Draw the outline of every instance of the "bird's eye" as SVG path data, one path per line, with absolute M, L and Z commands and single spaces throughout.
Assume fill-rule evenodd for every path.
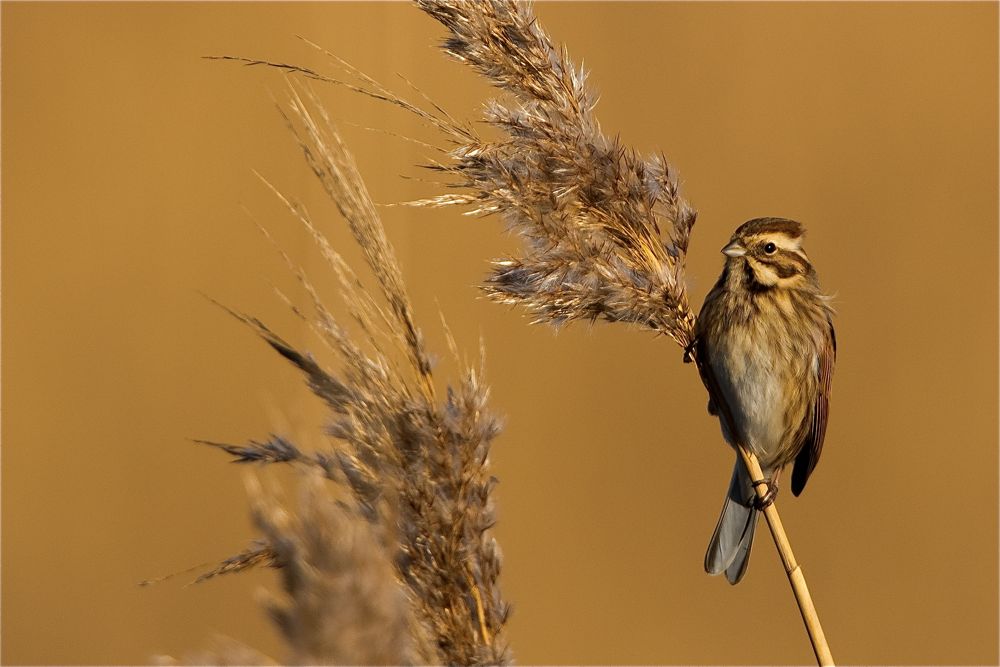
M 773 254 L 777 248 L 774 242 L 768 242 L 764 247 L 765 253 L 769 254 Z

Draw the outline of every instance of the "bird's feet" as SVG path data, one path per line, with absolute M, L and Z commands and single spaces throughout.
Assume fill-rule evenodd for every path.
M 751 482 L 756 492 L 757 487 L 762 486 L 766 487 L 766 491 L 763 496 L 756 493 L 751 504 L 754 510 L 763 511 L 773 503 L 778 493 L 778 487 L 776 481 L 762 479 Z

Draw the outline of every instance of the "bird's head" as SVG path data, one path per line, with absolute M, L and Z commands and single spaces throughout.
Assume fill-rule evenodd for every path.
M 727 257 L 727 268 L 731 271 L 742 271 L 752 285 L 764 289 L 775 287 L 794 287 L 812 274 L 813 269 L 801 244 L 805 231 L 799 222 L 781 218 L 759 218 L 748 221 L 738 228 L 722 251 Z

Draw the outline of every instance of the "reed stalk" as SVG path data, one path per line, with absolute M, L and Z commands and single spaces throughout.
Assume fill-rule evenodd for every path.
M 818 665 L 825 667 L 835 664 L 801 567 L 796 560 L 789 540 L 783 526 L 775 503 L 771 503 L 763 512 L 793 592 L 809 637 Z M 747 447 L 740 445 L 738 449 L 741 459 L 749 472 L 752 479 L 763 479 L 764 475 L 756 457 Z M 756 484 L 755 488 L 759 498 L 763 499 L 766 493 L 766 486 Z

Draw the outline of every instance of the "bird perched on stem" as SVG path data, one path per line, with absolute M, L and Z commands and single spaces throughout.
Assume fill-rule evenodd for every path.
M 800 222 L 779 218 L 759 218 L 741 224 L 722 251 L 728 257 L 719 280 L 707 296 L 696 324 L 694 347 L 702 377 L 709 392 L 708 412 L 719 417 L 725 440 L 735 448 L 741 444 L 757 455 L 766 479 L 752 480 L 738 455 L 728 493 L 706 555 L 705 570 L 711 574 L 725 573 L 730 583 L 738 583 L 745 574 L 758 515 L 774 498 L 780 473 L 793 460 L 792 493 L 799 496 L 820 457 L 827 423 L 829 396 L 836 351 L 830 299 L 821 292 L 816 273 L 801 245 L 804 230 Z M 767 494 L 762 501 L 755 492 L 756 485 L 767 485 Z

